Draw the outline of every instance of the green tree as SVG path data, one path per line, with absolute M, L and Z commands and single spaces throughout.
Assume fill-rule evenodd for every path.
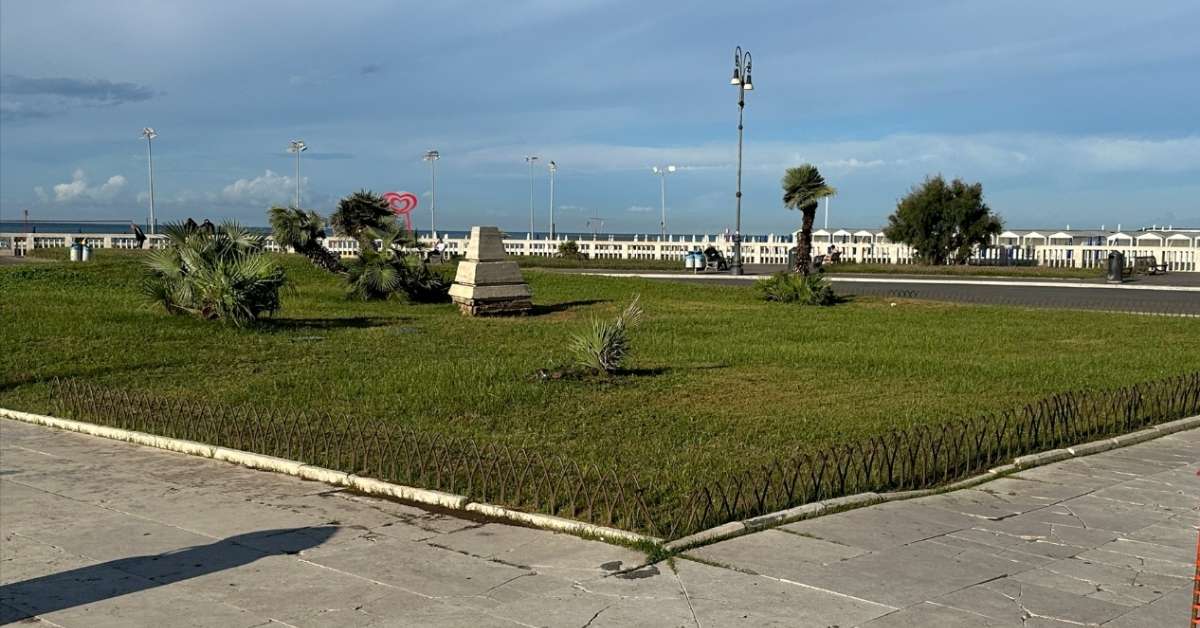
M 978 183 L 968 184 L 959 178 L 947 183 L 941 175 L 926 178 L 922 184 L 913 187 L 909 194 L 898 202 L 896 210 L 889 218 L 884 233 L 891 241 L 907 244 L 914 249 L 918 258 L 925 263 L 939 265 L 948 263 L 965 264 L 977 245 L 987 244 L 990 237 L 1002 232 L 1002 222 L 983 201 L 982 185 Z
M 441 273 L 432 269 L 411 250 L 411 233 L 393 224 L 379 229 L 372 228 L 361 233 L 359 239 L 360 255 L 346 263 L 346 289 L 349 297 L 364 300 L 384 300 L 402 293 L 411 301 L 426 303 L 447 301 L 451 280 Z
M 276 312 L 280 306 L 279 291 L 287 283 L 283 268 L 263 251 L 265 237 L 254 233 L 236 223 L 228 222 L 213 229 L 181 224 L 166 225 L 163 232 L 168 238 L 167 247 L 152 251 L 147 258 L 143 294 L 172 314 L 190 314 L 206 320 L 220 320 L 240 327 L 252 322 L 259 316 Z
M 582 259 L 583 257 L 577 242 L 573 240 L 568 240 L 559 244 L 557 253 L 559 257 L 569 259 Z
M 317 267 L 332 273 L 343 273 L 345 269 L 336 255 L 323 246 L 321 240 L 325 238 L 324 219 L 314 211 L 274 206 L 267 211 L 274 241 L 282 247 L 289 247 L 298 253 L 305 256 Z
M 340 200 L 336 210 L 330 217 L 330 223 L 337 234 L 358 239 L 369 229 L 385 229 L 395 223 L 395 216 L 386 200 L 368 190 L 360 190 Z
M 811 272 L 812 250 L 812 227 L 820 199 L 836 194 L 836 189 L 828 185 L 816 167 L 810 164 L 805 164 L 787 170 L 782 180 L 783 196 L 783 204 L 790 209 L 799 210 L 802 214 L 802 222 L 800 238 L 797 247 L 796 265 L 795 270 L 807 275 Z

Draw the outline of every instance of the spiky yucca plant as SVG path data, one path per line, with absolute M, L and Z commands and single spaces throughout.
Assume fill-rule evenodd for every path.
M 193 315 L 208 320 L 219 320 L 238 326 L 248 324 L 261 315 L 274 313 L 280 306 L 279 290 L 287 283 L 283 268 L 263 252 L 264 236 L 254 233 L 234 222 L 226 222 L 211 231 L 190 225 L 176 224 L 167 225 L 164 230 L 168 243 L 167 247 L 152 251 L 147 258 L 143 292 L 151 301 L 160 305 L 169 313 Z
M 282 247 L 290 247 L 297 253 L 305 256 L 317 267 L 332 273 L 343 273 L 345 269 L 338 257 L 324 246 L 321 241 L 325 236 L 325 220 L 314 211 L 306 211 L 302 209 L 274 206 L 267 211 L 275 242 Z
M 633 299 L 617 318 L 611 322 L 593 319 L 590 328 L 583 333 L 572 336 L 569 346 L 577 365 L 596 373 L 610 374 L 620 369 L 630 351 L 629 330 L 641 323 L 643 312 L 640 303 L 640 295 L 635 295 Z

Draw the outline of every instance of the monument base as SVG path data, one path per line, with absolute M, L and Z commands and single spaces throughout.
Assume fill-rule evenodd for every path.
M 462 315 L 475 316 L 514 316 L 525 315 L 532 311 L 533 307 L 531 300 L 527 298 L 488 300 L 454 298 L 453 300 L 458 306 Z

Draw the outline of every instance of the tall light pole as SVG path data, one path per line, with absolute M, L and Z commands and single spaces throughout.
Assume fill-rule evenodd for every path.
M 288 151 L 296 155 L 296 179 L 295 208 L 300 210 L 301 196 L 300 167 L 300 153 L 309 149 L 303 140 L 290 140 Z
M 440 153 L 436 150 L 427 150 L 423 156 L 423 160 L 429 162 L 431 167 L 432 186 L 431 207 L 431 237 L 436 237 L 436 210 L 437 190 L 436 163 L 440 158 Z
M 674 165 L 669 165 L 664 167 L 656 166 L 652 168 L 652 172 L 660 177 L 661 206 L 660 227 L 660 240 L 665 240 L 666 230 L 666 178 L 668 174 L 674 173 L 678 168 Z
M 535 236 L 534 193 L 534 176 L 533 171 L 534 163 L 539 160 L 539 156 L 529 155 L 524 158 L 529 167 L 530 189 L 530 225 L 529 238 L 532 240 Z
M 732 274 L 739 275 L 743 274 L 741 249 L 741 208 L 742 192 L 741 188 L 743 153 L 743 117 L 745 92 L 753 90 L 751 72 L 752 68 L 751 55 L 749 51 L 743 51 L 740 46 L 735 49 L 733 74 L 729 84 L 737 86 L 739 91 L 738 108 L 738 154 L 736 204 L 736 218 L 734 240 L 734 260 L 732 268 Z
M 156 233 L 155 201 L 154 196 L 154 185 L 152 155 L 152 140 L 158 135 L 154 128 L 148 127 L 144 127 L 140 135 L 147 140 L 148 159 L 149 187 L 149 204 L 150 214 L 149 219 L 150 223 L 149 228 L 151 236 Z
M 554 215 L 555 207 L 555 180 L 558 167 L 555 161 L 551 160 L 548 164 L 549 177 L 550 181 L 550 233 L 550 239 L 554 241 L 556 232 Z

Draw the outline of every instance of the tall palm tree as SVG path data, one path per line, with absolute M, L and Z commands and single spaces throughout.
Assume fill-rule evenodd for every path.
M 305 256 L 317 267 L 332 273 L 344 273 L 345 269 L 338 257 L 324 247 L 321 241 L 325 236 L 323 217 L 315 212 L 300 209 L 275 206 L 267 210 L 275 242 L 282 247 L 290 247 L 296 252 Z
M 396 221 L 388 201 L 368 190 L 360 190 L 340 200 L 336 210 L 330 217 L 330 223 L 337 234 L 360 239 L 365 232 L 372 229 L 386 229 Z
M 782 180 L 783 201 L 786 208 L 798 210 L 802 213 L 802 223 L 800 239 L 797 245 L 796 270 L 807 276 L 811 272 L 812 250 L 812 227 L 820 199 L 835 195 L 836 189 L 828 185 L 816 167 L 810 164 L 805 164 L 787 170 Z

